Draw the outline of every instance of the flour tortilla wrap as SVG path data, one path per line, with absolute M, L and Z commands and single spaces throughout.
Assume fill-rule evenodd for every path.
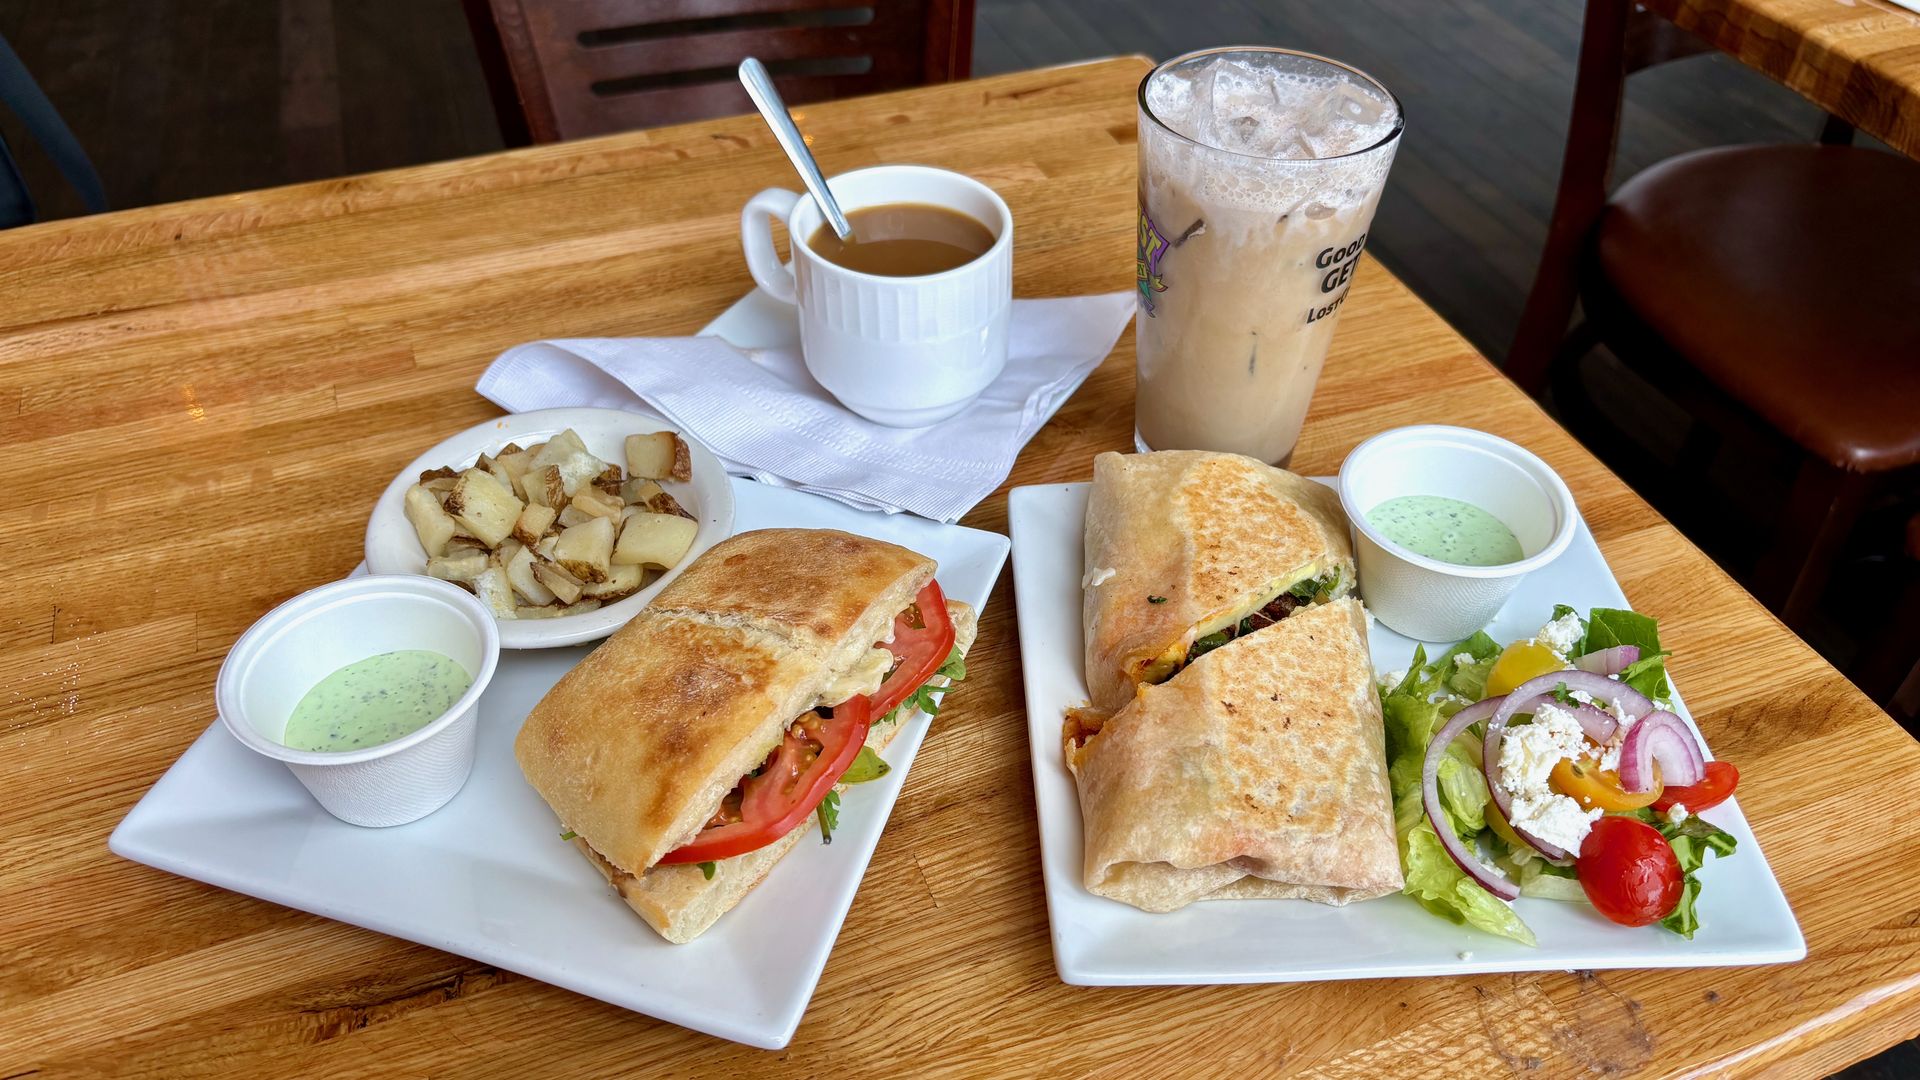
M 1089 891 L 1153 912 L 1168 912 L 1200 899 L 1301 898 L 1336 905 L 1391 893 L 1402 887 L 1384 753 L 1382 719 L 1368 651 L 1364 610 L 1357 600 L 1342 599 L 1310 607 L 1205 654 L 1164 684 L 1149 686 L 1080 745 L 1070 719 L 1065 751 L 1079 790 L 1085 843 L 1084 880 Z
M 1235 625 L 1300 583 L 1338 574 L 1332 598 L 1351 593 L 1355 577 L 1348 523 L 1332 488 L 1240 455 L 1194 451 L 1164 451 L 1147 454 L 1098 454 L 1086 517 L 1083 614 L 1087 678 L 1094 706 L 1112 713 L 1132 699 L 1137 683 L 1162 681 L 1176 670 L 1195 639 Z

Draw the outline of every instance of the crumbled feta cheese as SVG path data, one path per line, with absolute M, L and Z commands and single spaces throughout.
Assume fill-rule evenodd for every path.
M 1564 658 L 1579 641 L 1584 633 L 1576 614 L 1569 612 L 1541 627 L 1536 637 L 1537 642 L 1545 645 Z
M 1601 810 L 1583 811 L 1575 800 L 1550 790 L 1547 777 L 1560 760 L 1585 754 L 1589 745 L 1577 720 L 1562 707 L 1545 702 L 1536 709 L 1532 723 L 1507 729 L 1500 750 L 1500 785 L 1511 795 L 1511 823 L 1546 843 L 1570 851 L 1577 851 L 1595 820 L 1601 816 Z
M 1461 950 L 1457 955 L 1459 960 L 1463 961 L 1468 961 L 1472 960 L 1474 953 L 1470 950 Z
M 1676 826 L 1684 822 L 1690 815 L 1688 809 L 1682 804 L 1674 804 L 1668 811 L 1666 816 L 1669 823 Z
M 1089 568 L 1083 577 L 1082 588 L 1091 588 L 1099 586 L 1116 575 L 1117 571 L 1113 566 L 1103 568 Z
M 1379 677 L 1379 682 L 1381 686 L 1389 688 L 1396 686 L 1405 678 L 1406 672 L 1403 668 L 1387 672 Z
M 1617 738 L 1603 748 L 1599 761 L 1599 769 L 1604 772 L 1617 772 L 1621 753 L 1622 740 Z
M 1464 652 L 1460 652 L 1453 655 L 1453 662 L 1456 667 L 1464 667 L 1476 662 L 1474 658 L 1471 654 Z

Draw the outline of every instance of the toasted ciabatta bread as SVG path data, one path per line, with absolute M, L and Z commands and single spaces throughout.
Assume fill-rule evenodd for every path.
M 562 679 L 530 713 L 516 740 L 515 754 L 529 782 L 606 872 L 636 876 L 695 835 L 735 785 L 779 744 L 788 726 L 855 668 L 934 573 L 934 561 L 896 545 L 831 530 L 778 529 L 741 534 L 715 546 L 692 563 L 650 605 Z M 764 858 L 769 867 L 792 837 L 728 863 Z M 765 873 L 765 865 L 712 915 L 727 909 Z
M 681 945 L 697 937 L 759 885 L 776 863 L 816 828 L 811 817 L 775 843 L 740 856 L 716 861 L 711 879 L 695 864 L 657 866 L 635 875 L 616 869 L 578 837 L 573 841 L 633 909 L 667 940 Z M 971 645 L 976 631 L 976 614 L 968 604 L 950 600 L 947 605 L 956 630 L 956 648 L 964 655 Z M 884 749 L 902 725 L 897 723 L 875 723 L 865 742 L 877 751 Z M 943 683 L 947 680 L 936 676 L 932 683 Z

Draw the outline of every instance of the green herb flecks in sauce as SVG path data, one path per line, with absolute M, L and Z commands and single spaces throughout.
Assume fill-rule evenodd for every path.
M 1459 565 L 1472 566 L 1492 566 L 1519 561 L 1525 554 L 1511 530 L 1495 516 L 1469 503 L 1440 496 L 1410 495 L 1387 500 L 1366 513 L 1367 521 L 1391 541 L 1424 556 Z
M 403 737 L 438 718 L 468 690 L 473 677 L 455 661 L 439 653 L 425 650 L 399 650 L 368 657 L 333 672 L 307 692 L 295 708 L 285 730 L 283 744 L 295 749 L 318 751 L 346 751 L 375 746 Z

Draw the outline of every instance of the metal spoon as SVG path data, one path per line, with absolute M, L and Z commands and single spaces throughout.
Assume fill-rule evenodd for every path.
M 757 58 L 749 57 L 741 62 L 738 69 L 740 80 L 761 115 L 771 129 L 777 141 L 799 173 L 805 186 L 839 238 L 844 241 L 852 238 L 852 227 L 837 204 L 801 134 L 794 123 L 765 66 Z

